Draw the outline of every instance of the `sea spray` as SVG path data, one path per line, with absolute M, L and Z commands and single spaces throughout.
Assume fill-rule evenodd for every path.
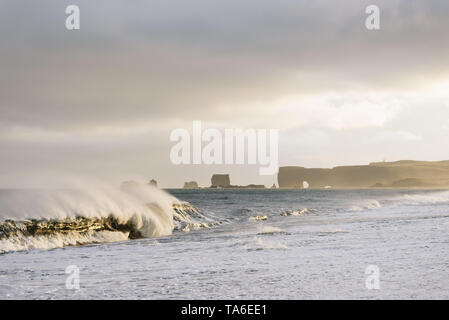
M 103 183 L 92 183 L 78 184 L 74 188 L 61 190 L 3 190 L 0 194 L 0 253 L 33 249 L 50 249 L 73 245 L 121 241 L 131 239 L 156 237 L 170 235 L 175 230 L 184 231 L 196 230 L 227 222 L 217 221 L 214 216 L 204 215 L 198 208 L 167 193 L 150 185 L 133 182 L 126 182 L 119 189 Z
M 87 184 L 82 188 L 59 190 L 10 190 L 3 192 L 0 198 L 0 252 L 33 248 L 39 248 L 46 249 L 68 245 L 123 240 L 128 238 L 151 237 L 170 235 L 174 228 L 174 220 L 173 197 L 163 191 L 148 185 L 138 184 L 125 188 L 115 188 L 112 186 Z

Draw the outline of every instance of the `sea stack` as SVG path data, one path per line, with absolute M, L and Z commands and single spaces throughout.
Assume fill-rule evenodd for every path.
M 212 188 L 216 188 L 220 187 L 222 188 L 226 188 L 230 186 L 230 179 L 229 174 L 214 174 L 211 179 L 211 186 Z
M 184 182 L 184 187 L 182 188 L 187 189 L 198 189 L 199 187 L 197 182 L 195 181 Z

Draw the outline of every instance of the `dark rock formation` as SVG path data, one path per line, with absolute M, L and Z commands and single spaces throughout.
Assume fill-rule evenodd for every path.
M 219 187 L 226 188 L 230 186 L 230 179 L 229 174 L 214 174 L 211 179 L 211 187 L 215 188 Z
M 265 185 L 261 185 L 251 184 L 245 186 L 237 185 L 231 185 L 230 182 L 230 178 L 228 174 L 214 174 L 211 179 L 212 186 L 211 184 L 210 188 L 218 188 L 239 189 L 266 189 Z
M 182 188 L 187 189 L 197 189 L 198 187 L 198 183 L 195 181 L 191 181 L 189 182 L 185 182 L 184 185 L 184 187 Z
M 385 187 L 392 188 L 444 188 L 449 187 L 449 161 L 430 162 L 402 160 L 395 162 L 378 162 L 367 165 L 355 166 L 347 166 L 335 167 L 330 169 L 295 167 L 280 167 L 278 175 L 278 183 L 280 188 L 301 188 L 304 180 L 308 182 L 310 188 L 322 188 L 329 186 L 336 188 L 368 188 L 372 187 L 379 188 Z

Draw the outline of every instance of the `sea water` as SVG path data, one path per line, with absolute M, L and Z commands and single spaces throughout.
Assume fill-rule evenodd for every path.
M 31 221 L 44 230 L 38 241 L 22 233 L 8 234 L 4 231 L 0 246 L 0 297 L 6 299 L 432 299 L 449 299 L 449 191 L 431 190 L 293 190 L 270 189 L 262 190 L 200 189 L 196 190 L 173 190 L 151 197 L 146 193 L 132 196 L 107 192 L 89 192 L 75 196 L 45 196 L 21 190 L 0 190 L 0 218 L 12 220 Z M 68 231 L 53 222 L 83 215 L 88 219 L 107 217 L 110 212 L 120 217 L 114 228 L 89 230 L 78 236 L 79 225 Z M 79 269 L 79 289 L 67 286 L 68 266 Z M 378 271 L 378 287 L 372 288 L 367 283 L 373 265 Z M 188 204 L 195 209 L 171 211 L 166 205 L 169 200 L 182 206 Z M 52 211 L 45 218 L 53 221 L 50 227 L 41 220 L 33 220 L 31 215 L 45 216 L 45 210 Z M 129 239 L 129 232 L 140 227 L 137 239 Z M 159 204 L 155 207 L 141 206 L 144 201 Z M 101 237 L 101 232 L 107 232 L 107 236 Z M 63 238 L 70 236 L 72 241 Z

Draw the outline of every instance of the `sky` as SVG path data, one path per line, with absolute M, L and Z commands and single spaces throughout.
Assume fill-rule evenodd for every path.
M 169 156 L 174 143 L 169 140 L 170 132 L 177 128 L 192 129 L 192 121 L 200 120 L 204 127 L 223 129 L 230 128 L 279 129 L 279 166 L 328 167 L 405 159 L 428 160 L 449 160 L 449 2 L 445 0 L 326 1 L 210 0 L 131 1 L 103 0 L 90 1 L 0 0 L 0 188 L 41 187 L 58 185 L 74 177 L 89 177 L 117 183 L 124 180 L 157 180 L 161 187 L 181 187 L 185 181 L 196 180 L 201 186 L 208 186 L 213 173 L 229 173 L 233 184 L 261 183 L 270 186 L 277 181 L 276 176 L 259 176 L 259 165 L 173 165 Z M 80 7 L 80 30 L 65 29 L 65 7 L 74 3 Z M 380 30 L 367 30 L 365 9 L 370 3 L 380 7 Z

